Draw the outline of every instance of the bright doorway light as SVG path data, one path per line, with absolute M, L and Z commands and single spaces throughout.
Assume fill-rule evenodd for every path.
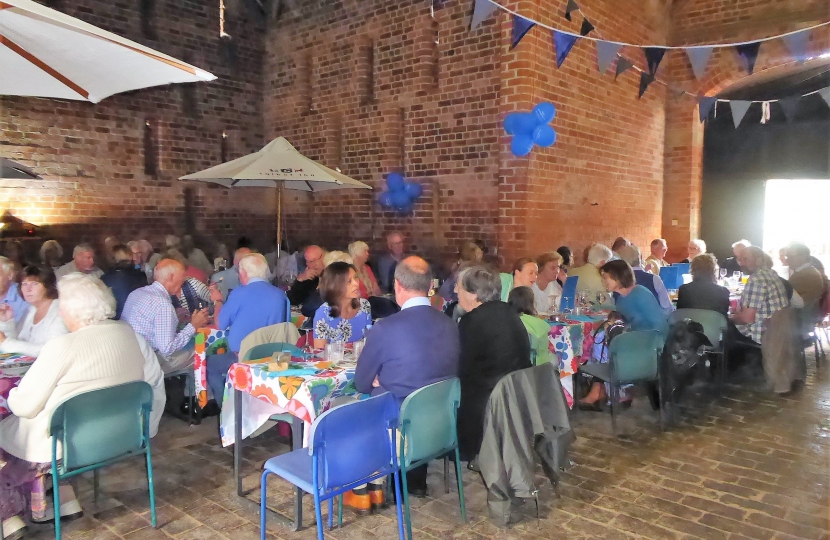
M 772 256 L 775 263 L 779 264 L 777 255 L 779 249 L 794 241 L 802 242 L 810 247 L 812 255 L 820 259 L 826 268 L 830 259 L 830 222 L 827 217 L 830 200 L 830 179 L 775 179 L 766 181 L 763 238 L 763 249 Z

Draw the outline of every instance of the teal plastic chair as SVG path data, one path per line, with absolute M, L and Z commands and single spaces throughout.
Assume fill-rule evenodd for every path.
M 449 492 L 447 473 L 448 453 L 454 451 L 457 481 L 462 518 L 467 522 L 462 477 L 461 462 L 458 448 L 457 425 L 457 412 L 460 402 L 460 382 L 458 378 L 453 378 L 421 388 L 410 394 L 402 403 L 399 416 L 401 439 L 399 446 L 399 460 L 403 485 L 404 513 L 407 537 L 411 540 L 412 534 L 406 475 L 405 471 L 424 465 L 437 458 L 444 456 L 445 476 L 445 492 Z
M 535 366 L 537 365 L 538 356 L 537 352 L 538 342 L 535 336 L 528 331 L 528 335 L 530 346 L 530 360 L 532 365 Z
M 632 331 L 621 334 L 612 340 L 608 348 L 608 362 L 603 364 L 598 363 L 582 365 L 579 369 L 579 373 L 584 373 L 609 384 L 611 388 L 610 403 L 613 435 L 617 436 L 615 405 L 618 401 L 619 386 L 645 382 L 657 381 L 660 406 L 660 427 L 663 428 L 663 418 L 662 411 L 663 399 L 661 386 L 659 382 L 660 376 L 659 360 L 664 344 L 664 338 L 658 331 Z
M 274 343 L 268 343 L 255 346 L 249 349 L 243 357 L 242 361 L 265 358 L 272 356 L 272 354 L 279 352 L 286 352 L 296 357 L 306 357 L 305 353 L 300 348 L 295 345 L 287 343 L 276 342 Z
M 705 352 L 716 356 L 720 356 L 718 390 L 721 392 L 725 381 L 726 371 L 725 337 L 728 327 L 726 317 L 721 313 L 710 310 L 685 308 L 674 311 L 669 318 L 669 324 L 670 326 L 682 320 L 689 319 L 702 325 L 704 333 L 712 345 L 711 347 L 704 347 Z
M 151 386 L 143 380 L 90 391 L 68 398 L 58 406 L 51 416 L 49 434 L 52 438 L 52 454 L 51 469 L 52 473 L 56 539 L 61 540 L 59 482 L 92 470 L 94 475 L 94 495 L 97 502 L 99 482 L 99 469 L 125 459 L 144 454 L 148 479 L 152 526 L 157 525 L 149 430 L 149 417 L 153 401 L 153 392 Z M 57 450 L 58 441 L 62 448 L 62 457 L 58 465 Z

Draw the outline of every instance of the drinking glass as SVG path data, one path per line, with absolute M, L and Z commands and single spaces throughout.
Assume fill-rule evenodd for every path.
M 607 299 L 607 295 L 605 292 L 599 291 L 601 292 L 597 292 L 596 297 L 597 302 L 599 305 L 603 305 L 606 303 Z
M 741 280 L 742 274 L 742 272 L 738 271 L 734 271 L 732 276 L 737 285 Z
M 728 272 L 726 268 L 720 268 L 719 272 L 720 278 L 721 280 L 725 280 Z
M 354 359 L 357 360 L 362 352 L 365 343 L 365 339 L 361 339 L 353 343 L 353 347 Z
M 344 358 L 344 345 L 343 341 L 331 341 L 326 346 L 326 360 L 335 364 L 343 362 Z
M 559 303 L 560 295 L 549 295 L 549 303 L 548 314 L 551 318 L 557 314 L 559 310 Z

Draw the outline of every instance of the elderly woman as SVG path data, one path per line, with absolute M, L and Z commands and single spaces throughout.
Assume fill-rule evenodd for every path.
M 59 313 L 58 293 L 55 275 L 51 268 L 44 266 L 27 266 L 21 273 L 17 285 L 23 298 L 29 306 L 24 317 L 19 323 L 15 324 L 11 306 L 4 304 L 0 305 L 0 353 L 17 353 L 33 357 L 38 357 L 44 344 L 56 337 L 67 333 L 68 331 Z
M 510 291 L 514 288 L 522 286 L 532 287 L 536 282 L 538 278 L 538 266 L 535 260 L 528 257 L 524 257 L 517 260 L 514 265 L 511 274 L 502 273 L 500 276 L 502 286 L 501 295 L 501 300 L 506 302 Z
M 39 252 L 41 263 L 51 268 L 55 271 L 62 266 L 63 250 L 60 244 L 55 240 L 47 240 L 42 245 Z
M 714 256 L 704 253 L 694 257 L 691 262 L 690 272 L 692 276 L 692 282 L 681 286 L 678 291 L 677 308 L 681 309 L 690 308 L 717 311 L 728 317 L 730 305 L 728 289 L 717 284 L 717 266 Z
M 634 331 L 656 330 L 665 336 L 668 328 L 667 316 L 655 297 L 647 288 L 636 284 L 634 273 L 628 262 L 621 260 L 614 260 L 606 263 L 600 268 L 602 280 L 607 292 L 612 293 L 615 299 L 616 311 L 622 315 Z
M 115 313 L 115 298 L 103 282 L 93 276 L 74 273 L 62 278 L 58 284 L 61 300 L 59 313 L 70 333 L 54 338 L 42 348 L 40 356 L 23 378 L 18 387 L 10 391 L 7 403 L 12 414 L 0 422 L 0 449 L 9 469 L 6 477 L 38 479 L 49 472 L 53 446 L 48 431 L 51 416 L 60 403 L 71 397 L 88 391 L 135 381 L 143 380 L 144 358 L 133 330 L 126 324 L 109 320 Z M 31 503 L 32 519 L 36 522 L 50 521 L 54 516 L 54 509 L 48 508 L 42 482 L 33 482 Z M 79 516 L 82 510 L 69 484 L 60 486 L 62 503 L 59 513 L 61 517 Z M 0 503 L 1 518 L 7 520 L 22 513 L 23 508 L 10 508 L 12 499 L 19 501 L 19 497 L 10 497 Z M 13 534 L 13 530 L 5 529 L 7 537 Z
M 490 393 L 502 377 L 516 370 L 531 367 L 528 335 L 519 315 L 513 307 L 501 301 L 501 283 L 499 274 L 496 269 L 481 264 L 464 268 L 458 276 L 457 290 L 460 307 L 466 310 L 459 323 L 461 350 L 460 366 L 461 398 L 458 414 L 459 446 L 462 460 L 469 461 L 476 457 L 480 449 L 483 432 L 484 416 Z
M 520 316 L 522 322 L 529 336 L 532 337 L 531 342 L 531 347 L 535 354 L 537 366 L 548 362 L 551 360 L 548 337 L 551 328 L 549 323 L 539 318 L 535 309 L 535 295 L 533 289 L 523 286 L 512 289 L 508 298 L 508 304 L 515 309 Z
M 338 261 L 327 266 L 322 274 L 319 288 L 323 303 L 316 311 L 313 322 L 313 335 L 315 348 L 324 348 L 327 343 L 341 341 L 350 343 L 362 339 L 365 328 L 371 325 L 371 308 L 368 301 L 360 297 L 358 281 L 354 265 Z
M 360 289 L 361 298 L 368 298 L 371 296 L 380 296 L 381 292 L 380 288 L 372 270 L 367 264 L 370 254 L 368 245 L 364 242 L 360 241 L 352 242 L 348 247 L 348 252 L 352 259 L 356 271 Z

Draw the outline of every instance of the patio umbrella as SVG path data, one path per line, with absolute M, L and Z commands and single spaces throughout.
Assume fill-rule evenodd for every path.
M 4 158 L 0 158 L 0 179 L 40 179 L 41 177 L 28 168 L 14 161 Z
M 0 95 L 32 96 L 96 102 L 117 93 L 160 85 L 215 80 L 215 76 L 210 73 L 30 0 L 0 0 L 0 64 L 4 73 L 0 80 Z
M 179 180 L 193 180 L 216 183 L 228 187 L 277 187 L 277 251 L 278 257 L 281 245 L 281 207 L 282 189 L 316 192 L 329 190 L 350 188 L 371 189 L 371 187 L 316 162 L 302 155 L 283 137 L 278 137 L 259 151 L 196 173 L 183 176 Z

